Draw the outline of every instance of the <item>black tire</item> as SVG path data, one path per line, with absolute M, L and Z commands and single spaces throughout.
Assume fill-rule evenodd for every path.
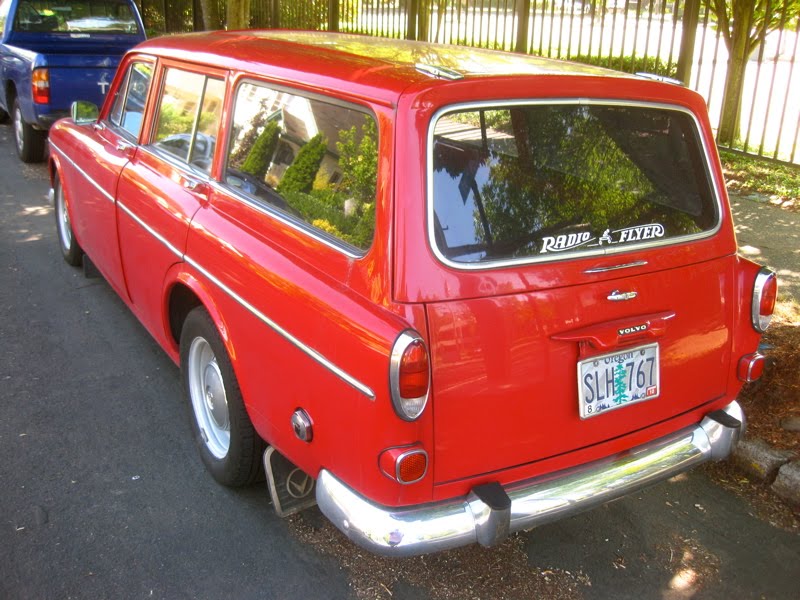
M 18 98 L 14 98 L 12 110 L 15 142 L 19 158 L 26 163 L 35 163 L 44 161 L 47 133 L 41 130 L 37 130 L 32 126 L 24 121 L 20 107 Z
M 77 267 L 82 265 L 84 252 L 75 238 L 71 225 L 66 198 L 64 192 L 63 187 L 60 183 L 60 178 L 56 175 L 54 183 L 54 211 L 55 215 L 57 236 L 61 252 L 64 259 L 69 265 Z
M 4 124 L 8 122 L 9 118 L 9 114 L 4 110 L 0 107 L 0 124 Z
M 205 466 L 216 480 L 225 486 L 236 487 L 249 484 L 259 478 L 265 445 L 255 431 L 246 411 L 239 386 L 226 350 L 215 325 L 204 308 L 199 307 L 192 310 L 185 319 L 180 338 L 181 371 L 185 398 L 188 405 L 193 433 Z

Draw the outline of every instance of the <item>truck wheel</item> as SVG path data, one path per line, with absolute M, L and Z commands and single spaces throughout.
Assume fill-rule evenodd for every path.
M 19 104 L 19 100 L 15 97 L 12 110 L 14 125 L 15 141 L 18 154 L 21 160 L 26 163 L 42 162 L 44 158 L 46 136 L 46 132 L 34 129 L 32 126 L 24 121 Z
M 55 217 L 60 249 L 64 259 L 70 266 L 80 266 L 82 262 L 83 252 L 80 246 L 74 236 L 68 212 L 68 209 L 63 187 L 60 183 L 60 178 L 56 174 L 54 185 Z
M 186 399 L 190 409 L 192 428 L 203 462 L 214 478 L 223 485 L 234 487 L 245 485 L 254 481 L 259 474 L 264 445 L 255 430 L 246 411 L 240 390 L 226 350 L 212 320 L 204 308 L 199 307 L 192 310 L 185 319 L 180 338 L 181 371 Z

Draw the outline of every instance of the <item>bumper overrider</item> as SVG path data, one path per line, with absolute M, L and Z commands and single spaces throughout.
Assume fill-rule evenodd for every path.
M 359 495 L 326 470 L 320 471 L 316 488 L 317 503 L 324 514 L 355 543 L 376 554 L 404 557 L 449 549 L 477 542 L 487 547 L 502 541 L 512 532 L 528 529 L 584 511 L 674 476 L 705 462 L 721 460 L 730 455 L 744 430 L 744 415 L 739 403 L 733 402 L 724 408 L 706 415 L 699 424 L 609 458 L 552 474 L 504 486 L 494 483 L 477 486 L 466 497 L 413 507 L 395 508 L 380 506 Z

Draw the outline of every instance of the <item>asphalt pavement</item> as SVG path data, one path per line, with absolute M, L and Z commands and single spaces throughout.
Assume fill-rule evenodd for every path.
M 297 533 L 301 528 L 274 515 L 263 483 L 236 492 L 217 485 L 205 471 L 191 440 L 188 415 L 181 399 L 178 371 L 103 279 L 88 279 L 62 261 L 57 245 L 45 166 L 23 166 L 14 155 L 10 127 L 0 125 L 0 599 L 108 598 L 221 599 L 477 598 L 531 598 L 524 580 L 573 582 L 539 597 L 580 598 L 796 598 L 800 573 L 800 537 L 754 517 L 750 505 L 715 485 L 699 470 L 596 510 L 518 536 L 500 549 L 409 561 L 369 559 L 311 512 L 309 521 L 327 540 L 324 545 Z M 500 566 L 492 557 L 508 557 L 511 546 L 520 550 L 518 557 Z M 421 579 L 412 573 L 425 565 L 427 576 Z

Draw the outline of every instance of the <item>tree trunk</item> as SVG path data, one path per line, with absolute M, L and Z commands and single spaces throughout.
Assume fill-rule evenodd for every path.
M 740 124 L 743 90 L 746 69 L 748 60 L 754 46 L 750 39 L 751 32 L 754 16 L 750 6 L 746 3 L 733 3 L 732 26 L 730 37 L 725 39 L 729 55 L 724 94 L 719 128 L 717 138 L 720 144 L 733 146 L 740 137 Z
M 203 26 L 205 30 L 217 30 L 222 28 L 221 18 L 219 8 L 219 4 L 217 0 L 199 0 L 202 12 Z
M 245 29 L 249 28 L 250 12 L 250 0 L 228 0 L 227 5 L 226 29 L 230 30 Z

